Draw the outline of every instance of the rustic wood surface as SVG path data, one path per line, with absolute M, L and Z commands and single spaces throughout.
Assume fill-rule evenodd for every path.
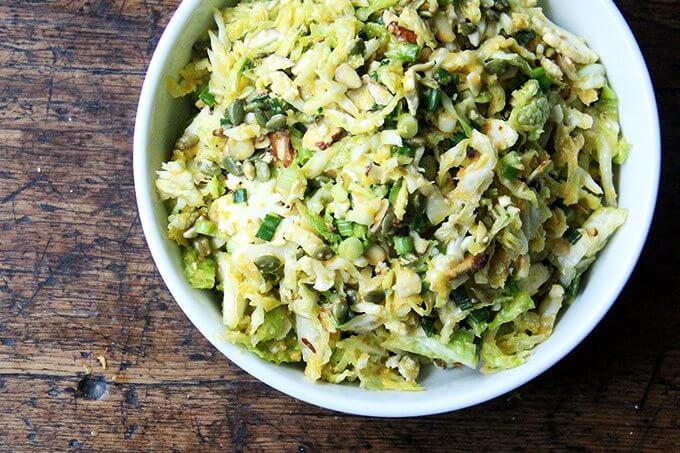
M 515 392 L 480 406 L 441 416 L 402 420 L 368 419 L 343 415 L 304 404 L 267 387 L 236 367 L 209 345 L 176 306 L 152 263 L 137 216 L 131 171 L 131 146 L 137 98 L 153 48 L 179 0 L 1 0 L 0 15 L 0 451 L 39 450 L 255 450 L 268 451 L 506 449 L 593 449 L 678 451 L 680 447 L 680 302 L 677 220 L 680 209 L 679 47 L 680 3 L 676 0 L 621 0 L 617 2 L 637 34 L 649 62 L 658 93 L 664 132 L 664 180 L 654 230 L 637 270 L 613 309 L 590 337 L 557 366 Z M 106 357 L 105 371 L 97 356 Z

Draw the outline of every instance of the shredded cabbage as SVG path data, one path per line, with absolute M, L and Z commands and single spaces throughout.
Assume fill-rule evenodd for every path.
M 573 299 L 583 275 L 628 215 L 617 206 L 616 169 L 631 151 L 620 130 L 617 96 L 608 85 L 605 68 L 585 41 L 551 22 L 533 0 L 507 1 L 477 0 L 414 2 L 391 0 L 254 0 L 216 11 L 207 49 L 198 45 L 191 61 L 168 85 L 174 97 L 192 96 L 198 112 L 176 142 L 171 159 L 158 170 L 157 189 L 169 208 L 168 235 L 181 246 L 187 280 L 193 287 L 221 292 L 225 337 L 273 363 L 298 363 L 311 381 L 354 382 L 369 389 L 419 390 L 420 368 L 465 366 L 489 373 L 521 365 L 551 334 L 560 311 Z

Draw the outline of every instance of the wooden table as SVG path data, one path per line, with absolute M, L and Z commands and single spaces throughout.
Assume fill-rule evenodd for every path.
M 135 206 L 131 166 L 131 146 L 136 105 L 147 62 L 178 0 L 2 0 L 0 12 L 0 451 L 31 449 L 178 450 L 216 449 L 309 451 L 339 449 L 415 450 L 536 448 L 663 449 L 676 451 L 680 446 L 680 302 L 677 220 L 680 204 L 679 64 L 680 3 L 676 0 L 618 0 L 648 58 L 658 92 L 664 132 L 664 184 L 652 236 L 633 278 L 608 316 L 580 347 L 548 372 L 513 393 L 480 406 L 447 415 L 403 420 L 367 419 L 343 415 L 301 403 L 262 384 L 222 357 L 193 327 L 174 302 L 155 269 L 145 243 Z M 104 370 L 98 356 L 106 359 Z

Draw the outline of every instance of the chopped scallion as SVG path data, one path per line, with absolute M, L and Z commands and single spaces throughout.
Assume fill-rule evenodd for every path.
M 353 222 L 345 220 L 336 220 L 336 227 L 339 234 L 344 237 L 350 237 L 354 235 Z
M 199 95 L 199 99 L 205 104 L 210 107 L 214 106 L 215 104 L 215 97 L 209 90 L 209 86 L 206 85 L 201 91 Z
M 394 239 L 394 244 L 397 255 L 401 256 L 409 254 L 414 251 L 414 246 L 413 239 L 409 236 L 395 236 Z
M 518 30 L 513 36 L 520 45 L 525 46 L 530 43 L 534 39 L 535 39 L 537 35 L 533 30 L 529 29 Z
M 549 90 L 552 83 L 545 70 L 543 67 L 539 67 L 532 70 L 530 74 L 530 78 L 537 80 L 542 90 L 546 92 Z
M 271 214 L 267 214 L 263 220 L 256 234 L 257 237 L 265 241 L 269 241 L 273 238 L 277 228 L 281 221 L 282 220 L 279 216 Z
M 436 333 L 434 325 L 435 319 L 426 317 L 421 318 L 421 326 L 426 335 L 429 337 L 433 336 Z
M 394 146 L 393 149 L 394 154 L 396 154 L 402 156 L 413 157 L 415 154 L 415 149 L 412 148 L 408 146 Z
M 430 88 L 426 94 L 426 98 L 425 107 L 427 111 L 432 112 L 437 110 L 441 105 L 441 90 L 434 88 Z
M 455 289 L 451 294 L 451 298 L 458 308 L 464 311 L 470 309 L 474 306 L 474 302 L 468 294 L 466 289 L 462 286 Z
M 582 234 L 578 229 L 574 228 L 570 228 L 564 233 L 564 238 L 572 245 L 576 244 L 581 238 Z
M 241 188 L 234 191 L 233 195 L 233 199 L 234 203 L 246 203 L 248 199 L 248 194 L 246 189 L 245 188 Z
M 362 243 L 359 239 L 354 237 L 350 237 L 342 241 L 338 247 L 338 255 L 348 260 L 353 261 L 361 257 L 364 252 L 364 248 Z

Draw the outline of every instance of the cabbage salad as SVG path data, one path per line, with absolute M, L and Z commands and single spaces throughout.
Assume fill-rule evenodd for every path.
M 583 40 L 551 22 L 534 0 L 253 0 L 214 13 L 216 26 L 195 46 L 192 60 L 168 86 L 174 97 L 190 96 L 198 111 L 175 145 L 172 157 L 158 173 L 157 189 L 170 208 L 168 236 L 180 245 L 189 284 L 221 294 L 226 338 L 277 364 L 300 364 L 311 381 L 356 382 L 369 389 L 417 390 L 420 367 L 471 367 L 489 373 L 521 365 L 551 333 L 559 313 L 577 294 L 582 276 L 628 214 L 617 206 L 614 167 L 624 161 L 629 149 L 620 132 L 617 100 L 596 53 Z

